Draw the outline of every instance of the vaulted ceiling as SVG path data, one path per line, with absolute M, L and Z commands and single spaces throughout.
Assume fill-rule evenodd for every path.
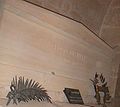
M 62 15 L 78 22 L 79 22 L 83 24 L 98 36 L 108 43 L 111 47 L 117 50 L 120 50 L 120 0 L 25 0 L 23 1 L 27 1 L 39 6 L 47 9 Z
M 99 36 L 109 43 L 113 48 L 117 48 L 120 47 L 120 0 L 112 0 L 111 4 L 110 4 L 106 14 L 104 17 L 103 23 L 100 30 Z

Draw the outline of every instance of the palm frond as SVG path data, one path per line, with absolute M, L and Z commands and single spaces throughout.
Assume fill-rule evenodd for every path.
M 15 76 L 12 81 L 11 84 L 10 88 L 11 90 L 8 94 L 7 96 L 8 100 L 7 106 L 9 104 L 12 99 L 13 99 L 13 103 L 16 103 L 21 101 L 28 102 L 30 100 L 46 101 L 51 102 L 49 103 L 53 103 L 51 101 L 51 99 L 49 95 L 48 97 L 47 90 L 45 90 L 41 85 L 40 86 L 38 82 L 34 81 L 31 79 L 30 80 L 28 79 L 25 80 L 24 77 L 21 77 L 17 78 L 17 76 Z

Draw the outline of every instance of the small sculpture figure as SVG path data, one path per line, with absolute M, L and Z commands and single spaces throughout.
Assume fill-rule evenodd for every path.
M 41 88 L 41 84 L 40 86 L 39 83 L 34 81 L 31 79 L 32 80 L 26 79 L 25 81 L 24 77 L 19 77 L 18 81 L 16 76 L 11 83 L 10 90 L 11 90 L 7 95 L 6 97 L 8 98 L 8 101 L 6 105 L 8 105 L 12 99 L 13 101 L 13 105 L 14 103 L 16 104 L 22 101 L 27 102 L 30 100 L 44 101 L 45 100 L 51 103 L 52 103 L 51 100 L 51 99 L 48 95 L 46 90 L 42 87 Z
M 104 93 L 103 100 L 103 107 L 107 107 L 106 106 L 107 101 L 109 101 L 111 97 L 109 91 L 107 84 L 107 81 L 106 83 L 104 76 L 103 78 L 103 74 L 100 74 L 100 75 L 96 73 L 94 79 L 95 80 L 90 79 L 93 83 L 95 91 L 95 97 L 97 101 L 97 102 L 100 106 L 101 102 L 101 99 L 100 92 L 103 92 Z

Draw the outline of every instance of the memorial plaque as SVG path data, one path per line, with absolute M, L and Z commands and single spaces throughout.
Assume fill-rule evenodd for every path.
M 84 103 L 82 99 L 81 95 L 78 89 L 65 88 L 63 91 L 65 94 L 69 102 L 69 103 L 76 104 L 84 104 Z

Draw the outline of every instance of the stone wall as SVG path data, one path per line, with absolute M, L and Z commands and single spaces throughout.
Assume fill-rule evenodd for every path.
M 83 97 L 84 103 L 95 103 L 94 94 L 94 90 L 91 82 L 89 79 L 93 77 L 96 72 L 103 73 L 107 80 L 111 95 L 114 96 L 114 80 L 112 66 L 113 51 L 111 48 L 98 38 L 90 31 L 83 26 L 79 23 L 73 21 L 66 18 L 53 13 L 20 0 L 7 0 L 6 4 L 4 8 L 4 12 L 0 30 L 0 90 L 0 97 L 4 99 L 9 90 L 10 83 L 13 77 L 17 75 L 18 76 L 25 76 L 25 78 L 31 78 L 39 82 L 42 86 L 46 88 L 54 101 L 68 102 L 63 93 L 63 89 L 66 87 L 75 88 L 79 89 Z
M 118 67 L 117 78 L 116 89 L 115 93 L 115 97 L 120 97 L 120 54 L 118 54 L 117 57 L 119 61 L 118 62 Z

